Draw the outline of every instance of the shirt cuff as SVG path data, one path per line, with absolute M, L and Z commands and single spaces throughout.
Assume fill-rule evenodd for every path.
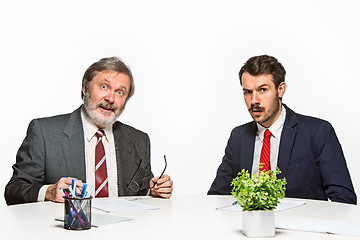
M 40 188 L 37 201 L 40 202 L 41 202 L 45 201 L 45 197 L 46 193 L 47 190 L 50 185 L 44 185 Z

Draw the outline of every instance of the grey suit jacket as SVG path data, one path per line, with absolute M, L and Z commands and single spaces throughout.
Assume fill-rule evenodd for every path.
M 56 183 L 63 176 L 76 177 L 86 183 L 85 154 L 84 135 L 81 117 L 81 107 L 70 114 L 32 120 L 28 128 L 26 137 L 19 149 L 16 158 L 16 164 L 13 165 L 13 175 L 5 188 L 5 199 L 8 205 L 22 203 L 33 202 L 37 201 L 39 189 L 44 185 Z M 118 192 L 119 196 L 137 195 L 146 195 L 149 186 L 149 182 L 153 175 L 151 171 L 150 160 L 150 141 L 148 135 L 134 128 L 116 121 L 113 126 L 118 175 Z M 134 178 L 140 187 L 139 191 L 135 192 L 127 188 L 128 183 L 135 172 L 142 158 L 142 163 Z

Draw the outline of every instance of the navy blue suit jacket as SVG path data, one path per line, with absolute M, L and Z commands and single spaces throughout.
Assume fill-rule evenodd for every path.
M 285 105 L 283 105 L 286 109 L 286 119 L 283 128 L 279 148 L 278 163 L 277 165 L 281 171 L 277 178 L 286 177 L 287 182 L 286 189 L 286 197 L 313 199 L 324 200 L 330 199 L 332 201 L 356 204 L 356 197 L 341 146 L 331 124 L 326 121 L 312 117 L 301 115 L 294 112 Z M 230 185 L 233 178 L 243 169 L 247 170 L 251 173 L 252 168 L 255 139 L 257 131 L 256 123 L 254 121 L 234 128 L 229 139 L 222 162 L 217 171 L 216 178 L 207 194 L 231 194 L 232 189 Z

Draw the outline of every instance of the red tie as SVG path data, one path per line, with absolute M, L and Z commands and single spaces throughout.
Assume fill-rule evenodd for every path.
M 97 138 L 97 142 L 95 150 L 95 197 L 108 197 L 108 182 L 107 173 L 106 160 L 104 147 L 102 142 L 102 138 L 104 135 L 104 131 L 99 129 L 95 134 Z
M 261 168 L 259 168 L 259 171 L 263 171 L 266 172 L 270 170 L 271 170 L 270 161 L 270 137 L 272 134 L 267 128 L 264 134 L 263 146 L 262 147 L 260 159 L 260 166 L 264 166 Z

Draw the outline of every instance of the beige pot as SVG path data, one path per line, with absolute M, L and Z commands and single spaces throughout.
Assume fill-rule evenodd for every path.
M 242 214 L 242 232 L 248 237 L 274 237 L 275 235 L 275 214 L 273 210 L 266 211 L 262 211 L 258 210 L 259 211 L 243 211 Z

